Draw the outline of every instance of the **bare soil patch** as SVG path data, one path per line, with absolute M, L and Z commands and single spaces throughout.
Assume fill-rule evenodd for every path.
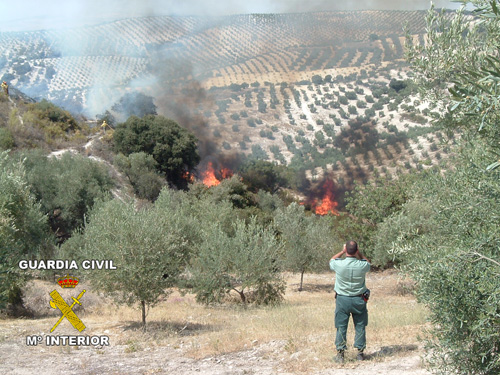
M 366 362 L 356 362 L 354 349 L 348 351 L 345 365 L 333 363 L 335 329 L 333 323 L 334 299 L 333 289 L 334 275 L 329 273 L 305 276 L 304 291 L 298 292 L 299 275 L 287 274 L 288 286 L 285 303 L 277 308 L 245 307 L 231 305 L 205 307 L 196 303 L 192 295 L 175 292 L 148 312 L 148 327 L 144 333 L 139 324 L 140 312 L 136 309 L 114 305 L 104 296 L 92 291 L 90 286 L 81 301 L 84 307 L 74 311 L 87 327 L 80 335 L 107 335 L 110 341 L 110 346 L 48 346 L 43 343 L 35 346 L 26 346 L 26 336 L 69 335 L 79 334 L 65 318 L 53 333 L 49 332 L 59 316 L 48 306 L 49 292 L 57 287 L 53 283 L 36 281 L 26 289 L 26 300 L 30 307 L 48 312 L 34 319 L 0 319 L 0 374 L 164 374 L 319 374 L 401 374 L 420 375 L 429 374 L 421 365 L 422 347 L 417 338 L 425 326 L 426 311 L 411 294 L 411 282 L 402 279 L 393 271 L 380 273 L 370 273 L 367 281 L 373 296 L 369 303 L 370 322 L 367 331 L 368 345 Z M 81 291 L 75 290 L 62 296 L 67 300 Z M 353 332 L 350 326 L 348 341 L 352 346 Z

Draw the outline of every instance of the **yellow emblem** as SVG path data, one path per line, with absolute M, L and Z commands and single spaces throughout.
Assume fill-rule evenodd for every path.
M 53 309 L 58 308 L 63 314 L 57 322 L 50 331 L 52 333 L 61 322 L 65 316 L 75 329 L 76 329 L 80 332 L 86 328 L 83 323 L 71 309 L 77 304 L 82 305 L 79 301 L 82 297 L 86 290 L 84 290 L 79 294 L 77 298 L 71 297 L 74 301 L 70 307 L 68 305 L 56 290 L 49 293 L 53 300 L 50 301 L 50 305 Z

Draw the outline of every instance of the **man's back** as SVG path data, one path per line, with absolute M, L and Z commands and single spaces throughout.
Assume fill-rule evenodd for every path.
M 360 295 L 366 291 L 365 278 L 366 273 L 370 270 L 370 263 L 365 260 L 360 260 L 354 257 L 347 257 L 344 259 L 332 259 L 330 262 L 330 268 L 336 273 L 335 290 L 339 295 L 348 296 L 355 296 Z
M 335 360 L 342 363 L 344 360 L 344 352 L 347 347 L 346 343 L 348 323 L 351 315 L 355 326 L 355 334 L 354 347 L 358 349 L 357 360 L 363 360 L 364 356 L 363 352 L 366 346 L 366 332 L 365 328 L 368 323 L 368 312 L 366 306 L 367 298 L 364 294 L 367 289 L 365 283 L 365 275 L 370 269 L 370 264 L 368 260 L 359 250 L 356 241 L 348 241 L 344 246 L 343 250 L 332 257 L 329 264 L 331 269 L 336 273 L 335 287 L 336 295 L 335 324 L 337 330 L 335 342 L 337 353 Z M 340 259 L 345 255 L 346 259 Z

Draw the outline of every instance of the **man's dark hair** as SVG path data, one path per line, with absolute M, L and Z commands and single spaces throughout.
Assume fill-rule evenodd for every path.
M 346 252 L 350 255 L 355 255 L 358 250 L 358 246 L 356 242 L 354 241 L 348 241 L 346 244 Z

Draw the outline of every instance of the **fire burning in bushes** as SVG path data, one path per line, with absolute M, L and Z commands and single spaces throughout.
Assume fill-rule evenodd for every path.
M 208 162 L 206 167 L 204 171 L 200 175 L 203 184 L 209 187 L 218 185 L 221 181 L 221 180 L 229 178 L 233 175 L 232 171 L 228 168 L 224 167 L 215 169 L 212 162 Z
M 338 209 L 339 203 L 336 196 L 342 193 L 336 185 L 331 177 L 326 177 L 323 181 L 308 189 L 306 195 L 308 198 L 300 204 L 306 205 L 308 209 L 318 215 L 329 215 L 327 214 L 339 215 Z M 216 186 L 220 184 L 222 180 L 230 178 L 234 175 L 234 170 L 238 170 L 238 166 L 241 165 L 241 160 L 238 155 L 218 155 L 218 157 L 211 157 L 210 160 L 205 160 L 198 169 L 197 174 L 198 180 L 208 187 Z
M 335 199 L 335 185 L 332 179 L 326 178 L 317 188 L 312 191 L 311 197 L 307 200 L 306 204 L 310 205 L 312 211 L 318 215 L 326 215 L 330 213 L 335 215 L 339 215 L 339 212 L 337 210 L 338 203 Z

